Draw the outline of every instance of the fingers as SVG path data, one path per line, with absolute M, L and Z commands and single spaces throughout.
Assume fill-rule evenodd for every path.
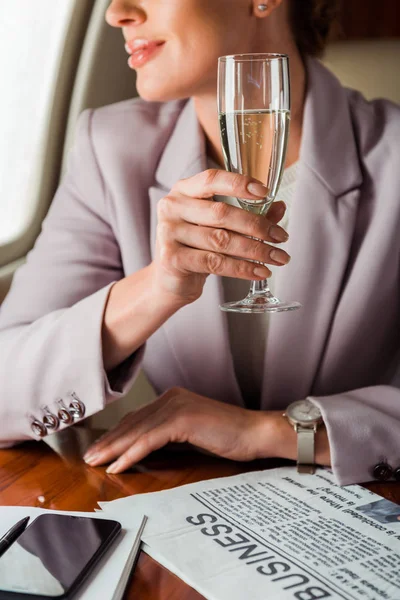
M 198 198 L 211 198 L 215 195 L 222 195 L 257 200 L 261 198 L 266 197 L 268 189 L 259 181 L 247 176 L 222 170 L 213 169 L 209 169 L 190 178 L 181 180 L 175 185 L 173 189 L 185 195 Z
M 140 459 L 152 452 L 153 442 L 153 431 L 159 431 L 161 426 L 164 434 L 168 433 L 167 437 L 162 438 L 167 440 L 161 445 L 171 442 L 179 442 L 184 441 L 185 432 L 181 425 L 180 412 L 181 404 L 178 397 L 182 392 L 180 388 L 172 388 L 156 400 L 132 413 L 127 414 L 117 426 L 91 447 L 84 457 L 85 462 L 91 466 L 98 466 L 122 456 L 140 440 Z M 129 467 L 134 463 L 134 459 L 130 458 Z M 161 446 L 153 447 L 157 450 Z M 121 463 L 125 464 L 125 460 Z
M 278 266 L 288 263 L 290 258 L 286 252 L 261 245 L 259 240 L 276 244 L 288 241 L 288 235 L 278 223 L 284 215 L 285 207 L 281 202 L 275 203 L 268 212 L 268 216 L 256 214 L 228 204 L 214 201 L 214 195 L 226 195 L 255 200 L 264 198 L 268 190 L 259 182 L 255 182 L 249 177 L 220 170 L 209 170 L 193 177 L 177 182 L 170 192 L 157 203 L 157 215 L 156 254 L 154 261 L 157 287 L 164 287 L 186 303 L 192 302 L 201 295 L 207 275 L 214 274 L 248 280 L 261 280 L 272 276 L 267 264 Z M 189 228 L 181 226 L 186 224 L 201 228 L 201 231 L 190 230 L 194 235 L 188 236 Z M 238 234 L 254 239 L 248 243 L 238 239 Z M 204 228 L 214 228 L 212 234 Z
M 126 450 L 134 440 L 142 432 L 141 425 L 160 409 L 160 403 L 158 399 L 134 412 L 127 414 L 116 427 L 107 433 L 99 440 L 90 447 L 83 457 L 85 462 L 91 466 L 97 466 L 108 462 L 118 456 Z
M 170 440 L 171 434 L 169 423 L 163 423 L 162 425 L 147 432 L 136 440 L 120 457 L 120 458 L 109 466 L 106 470 L 107 473 L 116 474 L 122 472 L 140 461 L 152 452 L 157 450 L 168 444 Z
M 181 272 L 203 274 L 212 274 L 248 280 L 252 280 L 265 279 L 271 277 L 271 272 L 265 265 L 254 263 L 244 260 L 237 259 L 215 252 L 199 250 L 182 245 L 176 244 L 167 246 L 164 248 L 160 259 L 162 264 L 167 268 L 173 267 Z
M 270 222 L 274 224 L 278 224 L 281 220 L 283 217 L 286 211 L 286 206 L 284 202 L 282 201 L 276 201 L 272 203 L 272 204 L 266 215 L 266 217 Z
M 173 196 L 167 196 L 161 199 L 158 204 L 158 235 L 165 233 L 172 239 L 174 233 L 174 228 L 177 223 L 182 220 L 192 224 L 225 229 L 273 243 L 287 242 L 288 236 L 284 229 L 264 216 L 253 214 L 242 209 L 222 202 L 216 202 L 212 200 L 205 200 L 179 195 Z M 278 218 L 281 209 L 279 205 L 272 213 L 273 218 Z M 166 228 L 164 233 L 161 229 Z
M 290 257 L 284 250 L 269 245 L 262 241 L 238 234 L 225 229 L 197 226 L 184 222 L 175 225 L 174 231 L 175 235 L 175 240 L 184 246 L 212 252 L 266 264 L 279 265 L 288 264 Z M 234 272 L 241 268 L 244 275 L 253 274 L 254 264 L 238 266 L 238 261 L 222 261 L 203 254 L 198 256 L 201 265 L 206 268 L 216 263 L 220 273 L 224 272 L 228 276 L 233 276 L 220 269 L 232 268 Z

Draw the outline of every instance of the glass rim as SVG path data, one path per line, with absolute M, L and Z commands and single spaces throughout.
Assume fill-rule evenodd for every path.
M 286 60 L 290 57 L 286 54 L 274 53 L 248 53 L 246 54 L 238 54 L 222 56 L 218 58 L 219 63 L 220 62 L 234 61 L 239 62 L 262 61 L 282 60 Z

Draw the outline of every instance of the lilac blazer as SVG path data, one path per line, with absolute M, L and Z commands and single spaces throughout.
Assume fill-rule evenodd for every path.
M 73 391 L 85 405 L 87 417 L 128 392 L 141 366 L 158 394 L 173 386 L 182 386 L 208 397 L 245 406 L 234 372 L 225 313 L 218 308 L 223 292 L 220 277 L 209 276 L 200 299 L 176 313 L 129 359 L 108 376 L 104 370 L 101 349 L 101 320 L 112 283 L 148 265 L 153 257 L 156 229 L 156 204 L 177 181 L 206 169 L 204 136 L 197 121 L 192 100 L 152 104 L 136 98 L 85 112 L 80 116 L 66 174 L 56 194 L 41 233 L 25 264 L 18 271 L 0 313 L 0 441 L 3 448 L 32 437 L 31 420 L 43 418 L 43 405 L 56 414 L 60 398 L 68 408 Z M 400 241 L 400 108 L 386 101 L 367 102 L 359 93 L 345 89 L 317 60 L 308 61 L 309 89 L 306 103 L 297 192 L 292 207 L 287 248 L 292 257 L 290 264 L 277 271 L 275 292 L 283 298 L 299 300 L 303 309 L 270 317 L 261 404 L 263 409 L 283 409 L 291 402 L 311 394 L 322 411 L 330 441 L 334 473 L 341 484 L 371 480 L 373 467 L 383 459 L 395 468 L 400 466 L 400 391 L 397 386 L 400 307 L 399 291 Z

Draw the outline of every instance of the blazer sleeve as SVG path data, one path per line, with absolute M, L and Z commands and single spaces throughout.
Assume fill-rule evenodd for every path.
M 330 445 L 332 469 L 339 484 L 344 485 L 367 482 L 376 479 L 373 472 L 375 466 L 382 462 L 386 463 L 394 469 L 400 466 L 400 392 L 398 388 L 387 385 L 378 385 L 354 390 L 339 394 L 322 397 L 309 397 L 320 408 L 326 427 Z
M 26 263 L 16 272 L 10 291 L 0 309 L 0 447 L 6 447 L 27 439 L 41 439 L 31 429 L 33 419 L 42 421 L 45 407 L 56 417 L 62 404 L 68 408 L 74 398 L 82 401 L 85 418 L 99 411 L 108 403 L 123 396 L 131 387 L 140 367 L 144 352 L 144 345 L 110 374 L 105 373 L 102 352 L 101 333 L 103 316 L 110 289 L 123 275 L 119 246 L 111 228 L 107 212 L 105 186 L 91 141 L 91 127 L 93 110 L 87 109 L 81 114 L 78 120 L 73 148 L 69 154 L 67 171 L 56 193 L 35 245 L 28 255 Z M 61 422 L 58 429 L 67 426 Z

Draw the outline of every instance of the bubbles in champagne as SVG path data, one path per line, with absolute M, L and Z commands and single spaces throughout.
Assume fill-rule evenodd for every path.
M 225 162 L 229 171 L 247 175 L 260 181 L 267 187 L 266 197 L 259 200 L 252 200 L 244 198 L 237 198 L 240 205 L 245 209 L 258 214 L 262 214 L 266 212 L 276 196 L 283 173 L 289 130 L 290 112 L 286 110 L 273 111 L 262 110 L 264 111 L 236 111 L 232 113 L 220 113 L 219 117 L 221 138 Z

